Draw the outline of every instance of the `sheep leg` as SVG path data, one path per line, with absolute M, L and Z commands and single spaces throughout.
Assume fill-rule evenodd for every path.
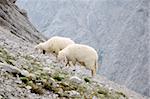
M 91 70 L 92 74 L 92 77 L 96 75 L 96 73 L 95 69 L 93 69 Z
M 66 66 L 69 65 L 69 61 L 67 61 Z
M 44 54 L 47 52 L 44 50 L 41 52 Z
M 66 57 L 65 60 L 66 65 L 64 66 L 70 65 L 69 62 L 69 61 Z
M 76 59 L 72 58 L 69 58 L 69 60 L 70 60 L 72 64 L 71 65 L 75 66 L 76 62 Z

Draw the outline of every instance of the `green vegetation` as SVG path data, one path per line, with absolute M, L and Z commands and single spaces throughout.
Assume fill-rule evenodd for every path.
M 0 62 L 6 63 L 14 66 L 14 63 L 16 59 L 15 58 L 12 54 L 11 56 L 6 49 L 0 47 Z
M 120 97 L 125 97 L 122 99 L 127 99 L 127 98 L 124 94 L 120 92 L 110 91 L 106 88 L 100 86 L 99 84 L 93 85 L 91 81 L 89 78 L 84 78 L 85 82 L 84 82 L 80 84 L 74 83 L 69 80 L 69 77 L 71 77 L 71 75 L 65 74 L 61 71 L 57 71 L 52 74 L 52 76 L 47 75 L 46 72 L 44 75 L 42 71 L 38 70 L 37 69 L 38 73 L 34 74 L 36 75 L 36 80 L 32 81 L 34 80 L 26 78 L 20 77 L 20 78 L 26 85 L 26 86 L 28 85 L 32 87 L 31 92 L 37 93 L 38 94 L 42 94 L 44 93 L 43 90 L 48 90 L 53 92 L 54 93 L 59 95 L 59 97 L 74 98 L 78 98 L 80 99 L 84 97 L 84 98 L 88 98 L 97 97 L 101 99 L 120 99 Z M 77 96 L 70 96 L 69 92 L 73 91 L 73 90 L 79 93 L 81 95 Z M 91 83 L 87 83 L 87 82 L 91 82 Z

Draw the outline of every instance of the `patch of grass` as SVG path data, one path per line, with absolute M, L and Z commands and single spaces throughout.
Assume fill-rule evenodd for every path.
M 53 79 L 58 80 L 56 81 L 61 81 L 67 78 L 67 75 L 61 71 L 57 71 L 52 74 Z
M 31 92 L 33 93 L 40 94 L 40 95 L 44 94 L 44 92 L 41 86 L 35 85 L 37 84 L 32 83 L 30 86 L 32 87 Z
M 107 96 L 109 92 L 107 90 L 101 89 L 99 91 L 98 89 L 98 94 L 102 94 L 106 96 Z
M 28 83 L 29 81 L 30 80 L 26 77 L 20 77 L 20 80 L 24 83 Z
M 64 78 L 64 77 L 60 75 L 57 75 L 53 77 L 54 79 L 58 81 L 62 81 Z
M 48 90 L 52 90 L 52 83 L 46 82 L 44 83 L 43 84 L 43 88 Z
M 5 49 L 0 47 L 0 55 L 1 59 L 0 57 L 1 61 L 0 59 L 1 62 L 5 62 L 9 64 L 14 66 L 14 63 L 12 63 L 16 60 L 14 56 L 10 55 L 8 51 Z
M 115 93 L 124 97 L 127 97 L 124 93 L 116 91 L 118 92 Z
M 4 61 L 8 62 L 7 63 L 14 66 L 13 62 L 11 61 L 13 60 L 8 60 L 10 59 Z
M 21 56 L 24 58 L 26 58 L 24 59 L 31 61 L 29 60 L 34 60 L 34 58 L 28 55 L 24 56 Z

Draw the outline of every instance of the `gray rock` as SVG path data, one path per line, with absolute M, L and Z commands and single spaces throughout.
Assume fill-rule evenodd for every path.
M 21 10 L 14 4 L 12 3 L 16 1 L 17 0 L 0 0 L 0 4 L 2 3 L 0 11 L 0 15 L 3 15 L 0 18 L 1 26 L 6 28 L 7 26 L 7 28 L 12 34 L 16 36 L 16 38 L 19 37 L 21 39 L 26 41 L 38 43 L 39 41 L 43 41 L 45 38 L 40 34 L 39 33 L 32 25 L 29 21 L 25 16 L 21 15 L 21 13 L 17 13 Z M 8 6 L 7 7 L 5 6 L 4 5 L 4 4 Z M 19 22 L 18 20 L 19 18 Z
M 52 83 L 56 82 L 55 81 L 53 78 L 49 78 L 49 82 Z
M 52 85 L 53 88 L 58 88 L 59 86 L 60 85 L 55 82 L 53 82 Z
M 25 88 L 29 90 L 33 88 L 30 86 L 26 86 L 27 87 Z
M 29 77 L 30 75 L 30 73 L 26 70 L 22 70 L 20 71 L 21 75 L 22 75 L 26 77 Z
M 44 66 L 43 71 L 47 72 L 51 70 L 49 67 L 45 67 Z
M 92 99 L 99 99 L 95 96 L 94 95 Z
M 10 73 L 19 74 L 21 70 L 18 68 L 14 66 L 8 65 L 9 64 L 0 63 L 0 67 L 2 70 Z
M 29 77 L 30 77 L 35 80 L 36 79 L 36 75 L 31 73 L 30 72 Z
M 71 91 L 65 91 L 64 93 L 68 96 L 73 98 L 74 97 L 78 98 L 76 97 L 81 97 L 79 92 L 73 90 Z
M 58 93 L 61 94 L 63 93 L 63 89 L 62 88 L 58 88 Z
M 0 63 L 0 67 L 2 70 L 3 71 L 4 71 L 15 74 L 20 74 L 26 77 L 28 77 L 33 76 L 33 75 L 29 73 L 29 72 L 25 70 L 21 70 L 18 68 L 14 66 L 2 63 Z
M 83 83 L 83 82 L 80 78 L 76 76 L 72 76 L 70 79 L 70 81 L 74 82 L 75 83 L 79 84 Z
M 28 18 L 27 11 L 23 9 L 21 9 L 20 12 L 22 15 Z
M 3 98 L 0 94 L 0 99 L 4 99 Z
M 23 81 L 19 80 L 14 81 L 18 84 L 22 84 L 22 82 Z

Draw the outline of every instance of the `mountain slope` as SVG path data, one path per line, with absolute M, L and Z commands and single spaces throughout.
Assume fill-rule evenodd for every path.
M 71 38 L 78 43 L 88 44 L 88 45 L 92 46 L 97 49 L 100 58 L 99 63 L 101 64 L 101 68 L 99 70 L 100 75 L 103 75 L 112 80 L 120 84 L 127 86 L 127 87 L 145 95 L 149 96 L 150 88 L 149 84 L 150 80 L 149 81 L 150 62 L 149 58 L 150 58 L 149 50 L 150 40 L 150 30 L 149 26 L 150 20 L 149 14 L 150 2 L 149 0 L 43 0 L 45 1 L 37 0 L 18 0 L 18 5 L 26 9 L 29 13 L 29 17 L 32 23 L 45 35 L 49 37 L 56 35 L 66 36 Z
M 34 49 L 36 42 L 40 42 L 46 39 L 31 25 L 27 17 L 22 15 L 22 10 L 20 14 L 20 10 L 14 3 L 7 0 L 2 0 L 4 1 L 0 1 L 0 21 L 3 23 L 0 23 L 0 99 L 38 99 L 57 99 L 61 98 L 65 99 L 72 98 L 89 98 L 118 99 L 146 99 L 146 98 L 134 92 L 122 87 L 103 78 L 104 77 L 96 76 L 100 79 L 99 82 L 94 79 L 98 79 L 89 77 L 89 72 L 84 73 L 85 68 L 80 68 L 75 75 L 73 71 L 74 67 L 68 68 L 57 62 L 57 60 L 51 55 L 44 55 L 37 53 Z

